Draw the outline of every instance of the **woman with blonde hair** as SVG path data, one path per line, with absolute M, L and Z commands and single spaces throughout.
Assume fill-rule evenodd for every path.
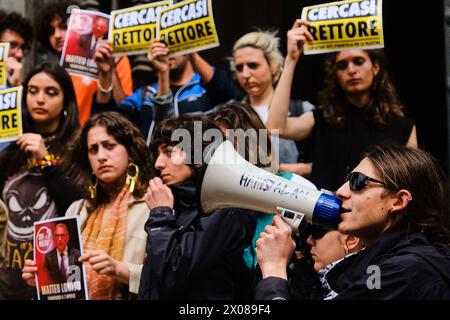
M 233 47 L 233 52 L 230 65 L 240 86 L 243 88 L 247 95 L 244 101 L 254 108 L 265 125 L 268 121 L 269 109 L 275 92 L 275 88 L 282 73 L 283 62 L 284 60 L 279 48 L 279 43 L 280 39 L 276 36 L 276 32 L 266 31 L 257 31 L 246 34 L 236 41 Z M 293 172 L 303 175 L 308 175 L 311 170 L 311 166 L 301 163 L 297 163 L 299 159 L 299 151 L 303 153 L 302 147 L 291 140 L 280 139 L 279 148 L 280 168 L 285 171 Z M 299 116 L 305 112 L 314 109 L 313 105 L 306 101 L 296 100 L 291 100 L 289 108 L 291 116 Z M 300 158 L 304 158 L 303 154 Z

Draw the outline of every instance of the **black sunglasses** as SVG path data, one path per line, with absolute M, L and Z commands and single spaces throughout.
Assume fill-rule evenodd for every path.
M 317 240 L 321 238 L 327 233 L 332 230 L 315 225 L 312 225 L 310 229 L 310 233 L 311 237 L 315 240 Z
M 349 181 L 350 190 L 355 191 L 359 191 L 363 190 L 366 185 L 366 180 L 370 181 L 385 185 L 385 183 L 383 182 L 367 176 L 359 172 L 352 172 L 347 175 L 346 180 L 347 181 Z

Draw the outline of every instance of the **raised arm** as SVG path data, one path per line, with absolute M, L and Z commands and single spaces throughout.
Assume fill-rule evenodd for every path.
M 304 139 L 308 137 L 314 125 L 314 119 L 311 112 L 305 113 L 299 117 L 288 117 L 288 112 L 293 78 L 296 66 L 299 59 L 303 52 L 303 46 L 306 41 L 312 40 L 312 36 L 307 30 L 305 26 L 309 23 L 302 20 L 296 20 L 292 29 L 287 32 L 287 55 L 285 60 L 283 72 L 278 83 L 269 111 L 269 116 L 267 126 L 270 131 L 279 130 L 280 137 L 291 139 Z
M 165 44 L 158 39 L 156 39 L 151 43 L 151 47 L 147 55 L 148 59 L 157 72 L 158 82 L 158 87 L 157 96 L 166 96 L 170 91 L 170 74 L 168 58 L 169 50 Z

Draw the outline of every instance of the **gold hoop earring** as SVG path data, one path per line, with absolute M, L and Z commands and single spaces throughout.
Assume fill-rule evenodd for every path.
M 88 188 L 90 195 L 91 200 L 95 200 L 97 195 L 97 192 L 98 178 L 93 171 L 91 174 L 90 180 L 90 184 Z M 93 184 L 93 177 L 95 178 L 95 182 Z
M 139 173 L 139 167 L 135 164 L 132 162 L 130 162 L 128 167 L 126 179 L 126 184 L 129 188 L 130 193 L 133 193 L 136 185 L 138 181 Z M 132 173 L 134 170 L 134 174 Z M 130 172 L 131 170 L 131 174 Z

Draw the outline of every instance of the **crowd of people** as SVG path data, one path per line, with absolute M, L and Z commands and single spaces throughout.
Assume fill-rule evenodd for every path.
M 39 267 L 33 257 L 33 226 L 35 222 L 53 218 L 78 216 L 84 253 L 72 258 L 62 258 L 68 251 L 68 231 L 64 224 L 56 224 L 53 262 L 67 271 L 71 264 L 86 266 L 89 298 L 101 300 L 128 299 L 172 300 L 331 299 L 450 299 L 450 220 L 448 180 L 438 162 L 428 153 L 419 149 L 414 121 L 408 118 L 385 64 L 383 50 L 348 50 L 324 55 L 323 85 L 318 92 L 318 106 L 291 97 L 294 74 L 305 43 L 312 40 L 307 21 L 297 20 L 287 34 L 287 55 L 283 58 L 276 33 L 265 31 L 250 32 L 239 38 L 230 51 L 232 78 L 226 71 L 211 65 L 198 52 L 172 57 L 165 43 L 157 39 L 150 43 L 147 58 L 153 68 L 157 82 L 144 84 L 133 92 L 129 57 L 114 58 L 112 44 L 105 40 L 96 45 L 93 57 L 99 71 L 99 81 L 71 75 L 60 65 L 43 63 L 24 76 L 23 60 L 34 34 L 43 47 L 59 55 L 63 50 L 67 29 L 67 7 L 77 2 L 56 2 L 41 9 L 36 27 L 18 13 L 0 10 L 0 42 L 10 42 L 9 56 L 6 62 L 8 87 L 23 86 L 22 106 L 23 134 L 13 143 L 0 143 L 0 300 L 36 299 L 35 276 Z M 342 202 L 340 220 L 337 230 L 314 224 L 303 225 L 296 232 L 279 216 L 241 208 L 220 208 L 206 215 L 203 211 L 199 186 L 208 163 L 194 159 L 194 151 L 205 155 L 214 141 L 196 133 L 199 125 L 203 131 L 215 130 L 221 139 L 229 139 L 246 160 L 257 159 L 254 165 L 307 188 L 332 190 Z M 231 134 L 238 130 L 250 133 L 269 132 L 267 136 L 255 135 L 258 147 L 253 149 Z M 180 128 L 192 138 L 187 149 L 182 149 L 172 135 Z M 267 162 L 259 161 L 262 154 L 268 158 Z

